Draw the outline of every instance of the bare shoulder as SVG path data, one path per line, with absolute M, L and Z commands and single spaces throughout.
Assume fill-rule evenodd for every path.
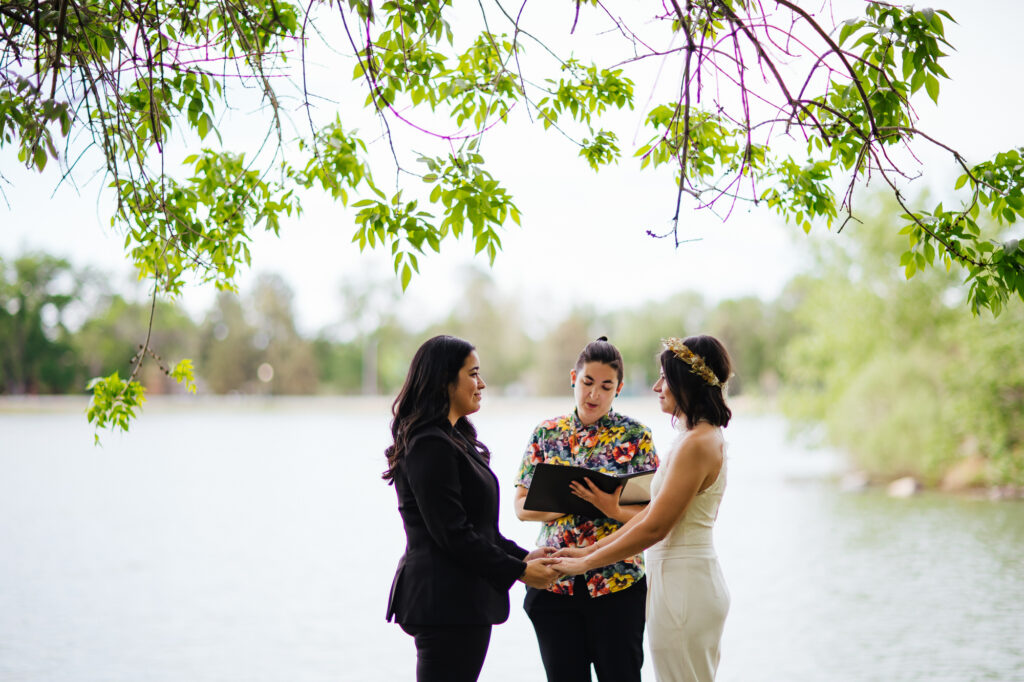
M 721 430 L 703 422 L 687 433 L 677 446 L 674 459 L 684 466 L 698 466 L 702 468 L 719 468 L 724 460 L 724 442 Z

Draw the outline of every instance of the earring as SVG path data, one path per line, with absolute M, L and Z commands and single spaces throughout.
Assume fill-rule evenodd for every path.
M 571 386 L 571 388 L 575 388 L 575 383 L 572 383 Z

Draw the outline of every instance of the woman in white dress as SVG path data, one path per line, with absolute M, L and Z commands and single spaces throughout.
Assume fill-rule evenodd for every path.
M 670 414 L 679 433 L 652 481 L 652 502 L 620 529 L 590 547 L 562 549 L 554 556 L 561 557 L 555 567 L 565 575 L 579 574 L 646 550 L 649 585 L 647 612 L 648 639 L 658 682 L 711 682 L 715 677 L 720 657 L 720 642 L 730 598 L 712 542 L 712 528 L 726 484 L 725 444 L 721 430 L 732 417 L 724 397 L 724 386 L 731 374 L 731 362 L 724 346 L 712 336 L 666 339 L 660 359 L 661 375 L 654 386 L 663 412 Z M 573 492 L 587 500 L 595 491 L 578 485 Z

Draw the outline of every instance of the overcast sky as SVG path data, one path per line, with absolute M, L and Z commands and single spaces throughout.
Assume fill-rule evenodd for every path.
M 535 125 L 522 124 L 484 141 L 484 155 L 523 213 L 522 229 L 510 223 L 492 273 L 503 291 L 519 294 L 534 306 L 537 322 L 559 315 L 573 305 L 590 304 L 601 310 L 664 297 L 680 290 L 697 290 L 713 300 L 751 294 L 771 299 L 801 266 L 802 230 L 784 225 L 767 210 L 738 208 L 725 224 L 706 212 L 696 214 L 685 210 L 681 236 L 696 240 L 674 249 L 670 240 L 654 240 L 644 233 L 669 229 L 675 198 L 669 173 L 640 172 L 630 150 L 649 136 L 640 126 L 647 95 L 638 88 L 637 111 L 631 116 L 635 137 L 621 140 L 625 155 L 618 165 L 596 174 L 577 158 L 575 148 Z M 978 162 L 996 150 L 1023 144 L 1018 77 L 1024 64 L 1019 28 L 1024 24 L 1024 8 L 1019 3 L 959 0 L 935 6 L 950 10 L 960 25 L 947 25 L 947 37 L 958 50 L 942 62 L 953 81 L 944 83 L 938 108 L 922 92 L 916 101 L 921 126 Z M 391 275 L 390 257 L 383 253 L 359 253 L 352 240 L 351 212 L 313 196 L 304 199 L 304 217 L 284 222 L 281 239 L 260 235 L 254 241 L 252 271 L 238 280 L 244 291 L 258 272 L 281 274 L 293 287 L 300 328 L 309 333 L 335 322 L 341 311 L 339 284 L 343 277 L 380 278 Z M 62 189 L 55 199 L 50 197 L 57 178 L 51 171 L 41 176 L 20 168 L 10 150 L 1 154 L 6 204 L 0 199 L 0 256 L 9 258 L 26 249 L 40 249 L 70 258 L 77 266 L 94 265 L 128 281 L 132 273 L 123 256 L 123 237 L 110 227 L 96 182 L 83 185 L 79 194 Z M 471 242 L 449 243 L 444 255 L 421 258 L 421 276 L 415 277 L 402 305 L 409 322 L 423 324 L 458 303 L 464 264 L 486 265 L 486 258 L 473 256 Z M 184 305 L 196 314 L 208 305 L 214 293 L 210 286 L 189 288 Z M 856 15 L 861 3 L 841 2 L 834 13 L 840 17 Z M 953 171 L 939 169 L 939 181 L 948 181 Z

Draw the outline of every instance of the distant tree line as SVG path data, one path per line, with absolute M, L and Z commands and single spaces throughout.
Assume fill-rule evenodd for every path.
M 488 385 L 499 394 L 536 395 L 564 394 L 568 372 L 583 345 L 604 333 L 621 348 L 627 365 L 627 392 L 644 391 L 655 379 L 655 359 L 662 338 L 692 330 L 710 331 L 726 339 L 744 372 L 733 381 L 733 391 L 772 394 L 778 383 L 777 367 L 792 312 L 752 297 L 710 304 L 698 294 L 684 293 L 629 309 L 599 313 L 584 307 L 572 310 L 538 339 L 524 331 L 524 303 L 502 293 L 485 270 L 466 270 L 465 293 L 457 309 L 424 329 L 409 329 L 397 316 L 400 291 L 393 281 L 345 280 L 339 295 L 345 306 L 337 323 L 308 339 L 296 330 L 292 290 L 279 275 L 261 275 L 252 289 L 239 295 L 222 292 L 198 321 L 160 298 L 155 303 L 160 324 L 154 327 L 150 344 L 158 356 L 142 365 L 149 395 L 184 390 L 163 372 L 183 357 L 194 358 L 200 391 L 215 394 L 394 394 L 403 380 L 409 358 L 422 339 L 441 332 L 470 338 L 486 359 Z M 0 336 L 4 349 L 0 370 L 0 392 L 7 394 L 62 394 L 83 392 L 89 378 L 120 371 L 125 375 L 148 327 L 151 302 L 129 300 L 111 288 L 107 275 L 90 270 L 75 270 L 67 260 L 42 253 L 27 253 L 11 261 L 0 260 Z
M 295 329 L 292 290 L 279 276 L 264 275 L 244 294 L 221 293 L 198 321 L 168 303 L 156 300 L 158 324 L 149 345 L 161 356 L 143 365 L 142 379 L 150 395 L 183 390 L 163 372 L 183 357 L 194 358 L 199 392 L 218 394 L 395 394 L 403 380 L 410 356 L 422 340 L 436 333 L 458 334 L 474 342 L 486 364 L 489 390 L 506 395 L 564 395 L 569 371 L 582 345 L 604 333 L 622 350 L 626 364 L 626 393 L 643 393 L 654 382 L 661 337 L 704 332 L 719 336 L 731 351 L 737 371 L 730 393 L 757 396 L 781 410 L 795 426 L 811 426 L 831 444 L 846 450 L 863 470 L 880 479 L 912 474 L 933 485 L 957 471 L 971 483 L 1024 485 L 1024 306 L 1008 306 L 997 320 L 986 314 L 973 318 L 963 303 L 964 287 L 955 275 L 930 268 L 908 283 L 904 272 L 886 258 L 900 238 L 887 228 L 894 207 L 879 204 L 875 215 L 857 230 L 820 241 L 807 274 L 795 278 L 774 301 L 749 297 L 712 302 L 690 291 L 607 313 L 576 307 L 537 338 L 525 333 L 525 302 L 500 291 L 486 271 L 468 270 L 459 307 L 425 329 L 410 329 L 397 317 L 401 291 L 396 282 L 353 277 L 341 283 L 342 310 L 337 323 L 308 338 Z M 107 277 L 46 254 L 30 253 L 0 264 L 0 389 L 3 394 L 81 393 L 89 378 L 127 370 L 150 321 L 150 304 L 132 301 L 111 290 Z
M 138 341 L 147 336 L 152 305 L 162 324 L 153 327 L 150 345 L 156 355 L 142 365 L 142 380 L 149 395 L 185 390 L 165 373 L 180 359 L 193 357 L 202 370 L 200 386 L 206 393 L 234 393 L 304 394 L 318 392 L 319 381 L 313 342 L 299 336 L 294 323 L 291 291 L 279 276 L 261 276 L 252 291 L 242 297 L 223 292 L 198 322 L 168 301 L 136 302 L 114 291 L 104 273 L 74 269 L 67 260 L 42 253 L 27 253 L 11 261 L 0 260 L 0 393 L 11 395 L 84 393 L 88 379 L 118 371 L 127 376 L 138 349 Z

